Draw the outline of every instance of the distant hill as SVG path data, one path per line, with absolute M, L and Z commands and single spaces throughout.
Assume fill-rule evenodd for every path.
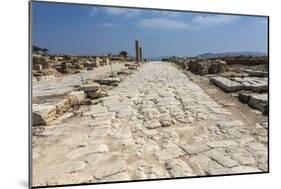
M 257 52 L 243 51 L 245 52 L 233 52 L 217 53 L 205 53 L 198 55 L 197 56 L 197 57 L 206 58 L 216 58 L 220 57 L 233 56 L 267 56 L 267 53 Z

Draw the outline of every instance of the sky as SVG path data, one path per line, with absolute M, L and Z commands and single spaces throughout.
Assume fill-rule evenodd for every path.
M 50 53 L 58 53 L 78 55 L 104 55 L 110 53 L 116 54 L 124 50 L 134 57 L 134 40 L 139 40 L 142 47 L 144 57 L 149 58 L 163 56 L 195 56 L 203 53 L 238 52 L 245 51 L 262 52 L 266 53 L 268 44 L 267 17 L 215 14 L 187 12 L 165 11 L 141 9 L 105 7 L 55 3 L 33 2 L 32 7 L 32 37 L 33 45 L 49 49 Z

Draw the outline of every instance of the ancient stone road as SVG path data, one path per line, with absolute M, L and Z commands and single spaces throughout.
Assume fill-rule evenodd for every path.
M 33 185 L 75 184 L 89 182 L 104 182 L 120 180 L 132 180 L 209 175 L 267 171 L 267 130 L 262 127 L 251 125 L 246 125 L 243 120 L 234 116 L 230 111 L 213 100 L 195 83 L 179 70 L 168 63 L 151 62 L 144 65 L 108 93 L 108 97 L 102 98 L 100 103 L 89 106 L 81 106 L 72 117 L 50 126 L 46 126 L 40 132 L 36 132 L 33 138 Z

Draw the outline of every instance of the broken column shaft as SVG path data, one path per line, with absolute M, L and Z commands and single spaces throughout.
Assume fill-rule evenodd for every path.
M 139 42 L 137 39 L 135 42 L 136 58 L 136 63 L 139 63 L 140 61 L 140 55 Z
M 140 62 L 143 62 L 142 50 L 142 46 L 141 48 L 140 46 L 139 51 L 140 55 L 139 53 L 140 58 Z

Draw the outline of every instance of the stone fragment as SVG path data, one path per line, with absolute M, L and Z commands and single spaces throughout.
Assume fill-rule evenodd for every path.
M 62 99 L 60 99 L 49 102 L 42 104 L 33 104 L 32 106 L 33 110 L 32 116 L 33 126 L 43 125 L 47 125 L 48 124 L 68 110 L 71 107 L 75 105 L 80 104 L 85 100 L 85 96 L 83 91 L 73 91 L 68 94 Z
M 268 94 L 258 94 L 256 95 L 252 95 L 249 99 L 249 103 L 248 101 L 249 106 L 253 107 L 254 108 L 259 110 L 265 114 L 269 113 L 268 112 Z
M 33 122 L 33 126 L 42 125 L 46 125 L 51 122 L 51 121 L 55 119 L 56 115 L 56 106 L 52 104 L 48 105 L 49 104 L 33 104 L 33 111 L 32 116 Z
M 38 71 L 43 69 L 42 65 L 40 64 L 33 64 L 33 65 L 32 69 Z
M 99 91 L 95 91 L 87 92 L 87 96 L 92 99 L 96 99 L 102 96 L 101 90 L 97 90 Z
M 100 90 L 100 84 L 98 83 L 89 83 L 91 84 L 86 84 L 81 86 L 80 89 L 81 90 L 85 92 L 95 92 Z

